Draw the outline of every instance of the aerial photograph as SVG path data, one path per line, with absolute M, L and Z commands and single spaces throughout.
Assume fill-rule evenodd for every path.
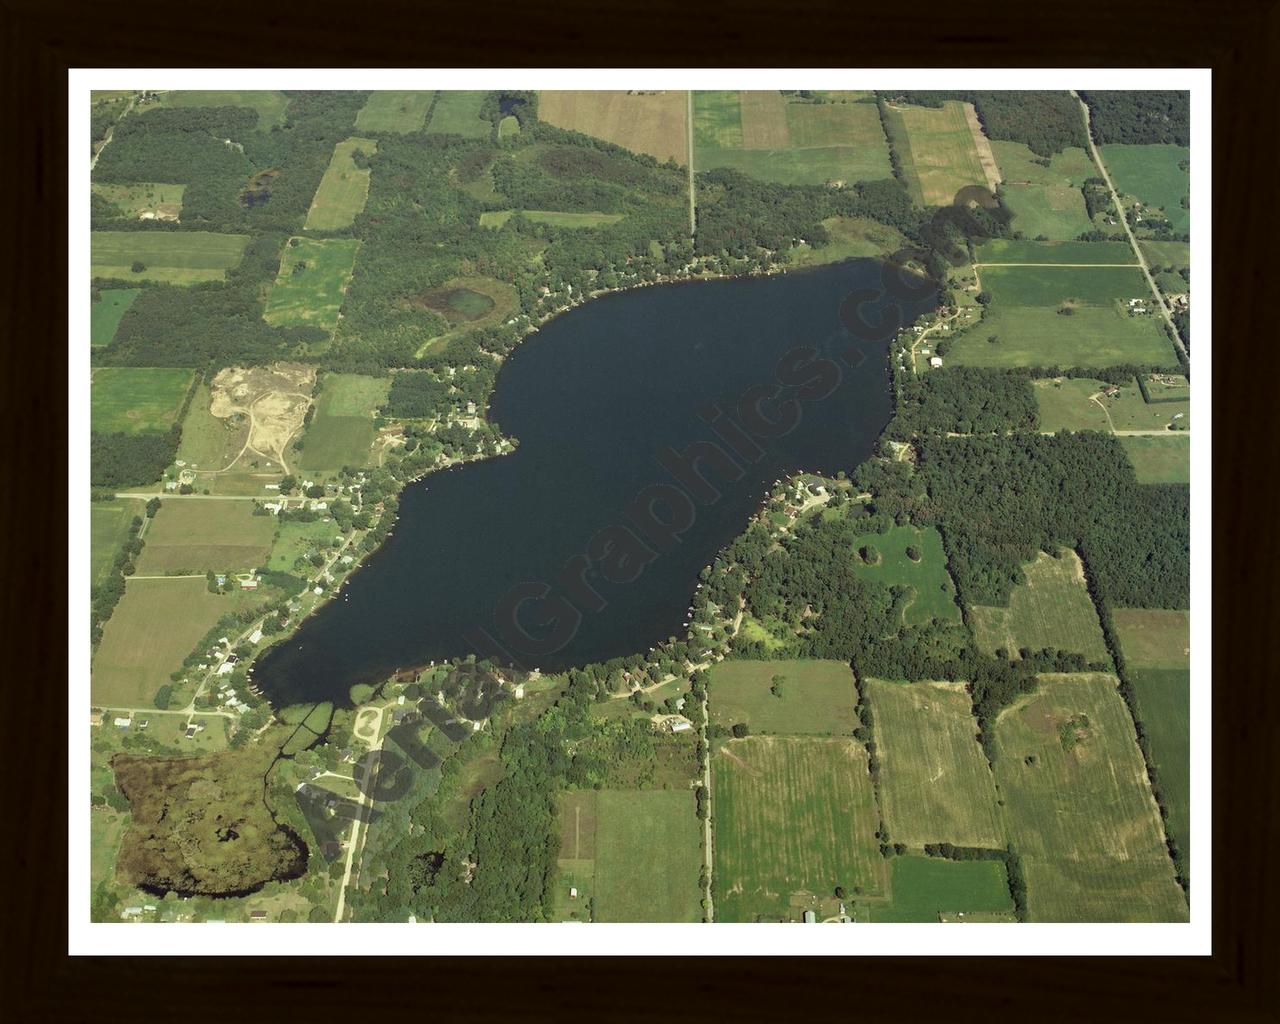
M 72 333 L 73 374 L 87 370 L 86 480 L 73 480 L 90 599 L 84 679 L 72 681 L 72 745 L 88 744 L 88 801 L 71 811 L 89 852 L 70 882 L 92 925 L 191 923 L 1186 924 L 1191 921 L 1191 91 L 1055 90 L 340 89 L 93 90 L 88 154 L 72 152 L 71 202 L 88 205 L 88 341 Z

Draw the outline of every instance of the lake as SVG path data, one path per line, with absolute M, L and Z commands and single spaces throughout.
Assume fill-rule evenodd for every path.
M 346 704 L 352 684 L 381 681 L 395 671 L 474 652 L 497 662 L 554 671 L 642 651 L 682 630 L 699 571 L 743 529 L 776 480 L 800 470 L 828 474 L 851 470 L 871 453 L 892 412 L 887 355 L 895 307 L 905 324 L 935 306 L 936 298 L 908 301 L 883 294 L 879 261 L 857 260 L 798 273 L 645 287 L 596 298 L 551 321 L 516 347 L 499 374 L 488 416 L 520 444 L 515 453 L 434 473 L 404 489 L 395 531 L 331 601 L 258 662 L 253 679 L 276 706 L 324 699 Z M 845 327 L 856 304 L 866 322 L 888 321 L 861 341 Z M 870 289 L 876 298 L 857 304 L 849 298 L 857 289 Z

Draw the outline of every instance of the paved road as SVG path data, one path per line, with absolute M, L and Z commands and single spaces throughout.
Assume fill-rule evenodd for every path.
M 1130 227 L 1117 191 L 1092 137 L 1090 115 L 1088 107 L 1075 90 L 1070 91 L 1080 104 L 1083 114 L 1090 153 L 1108 188 L 1120 223 L 1123 228 L 1158 306 L 1171 333 L 1175 346 L 1183 360 L 1189 362 L 1189 356 L 1172 318 L 1170 309 L 1155 283 L 1148 264 Z

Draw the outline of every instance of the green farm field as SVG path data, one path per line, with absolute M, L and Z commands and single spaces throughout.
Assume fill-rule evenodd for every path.
M 970 698 L 960 683 L 897 683 L 871 679 L 866 681 L 874 717 L 877 751 L 881 766 L 881 801 L 890 839 L 918 849 L 928 843 L 948 842 L 960 846 L 995 848 L 1004 847 L 1004 830 L 1000 818 L 994 781 L 977 736 Z
M 109 345 L 114 338 L 115 333 L 124 314 L 141 292 L 141 289 L 105 289 L 100 292 L 100 298 L 90 304 L 91 321 L 90 326 L 92 347 L 96 348 Z
M 593 212 L 572 212 L 528 210 L 520 212 L 524 218 L 536 223 L 541 223 L 556 227 L 571 228 L 590 228 L 614 224 L 623 219 L 624 214 Z M 483 228 L 502 228 L 516 211 L 509 210 L 481 212 L 479 223 Z
M 1191 472 L 1190 459 L 1190 436 L 1184 433 L 1171 433 L 1170 436 L 1124 436 L 1120 438 L 1120 443 L 1134 468 L 1138 482 L 1145 484 L 1168 483 L 1190 483 Z
M 336 144 L 333 155 L 314 196 L 304 226 L 305 230 L 329 231 L 349 227 L 363 210 L 368 196 L 370 169 L 357 167 L 352 156 L 357 150 L 372 156 L 376 151 L 376 140 L 354 137 Z
M 948 919 L 959 919 L 971 915 L 985 922 L 1014 919 L 1014 909 L 1008 886 L 1005 865 L 1000 861 L 954 861 L 931 857 L 913 855 L 892 858 L 891 898 L 885 902 L 867 901 L 858 903 L 859 920 L 869 920 L 874 923 L 928 923 Z
M 878 850 L 879 818 L 864 747 L 852 738 L 787 737 L 753 737 L 717 746 L 712 755 L 717 920 L 733 922 L 792 920 L 840 886 L 874 896 L 888 891 L 889 866 Z
M 697 922 L 701 920 L 699 877 L 702 860 L 701 825 L 696 813 L 694 792 L 688 790 L 604 791 L 596 792 L 594 889 L 597 920 L 608 922 Z
M 1131 298 L 1149 298 L 1150 294 L 1139 268 L 1134 265 L 1126 267 L 1094 266 L 1008 267 L 984 266 L 981 271 L 982 286 L 992 294 L 992 306 L 1029 306 L 1048 307 L 1051 313 L 1064 304 L 1079 306 L 1110 306 L 1117 302 L 1126 302 Z M 1133 264 L 1131 259 L 1122 262 Z
M 990 144 L 1000 170 L 1001 179 L 1005 185 L 1038 185 L 1080 188 L 1085 179 L 1098 174 L 1085 148 L 1069 147 L 1051 156 L 1047 168 L 1041 163 L 1042 159 L 1023 143 L 993 140 Z
M 128 536 L 128 530 L 133 518 L 144 514 L 144 501 L 117 498 L 109 501 L 95 501 L 90 503 L 90 574 L 92 586 L 97 586 L 109 577 L 115 558 Z
M 1168 814 L 1167 827 L 1182 853 L 1188 874 L 1190 862 L 1190 662 L 1189 613 L 1185 611 L 1149 609 L 1114 609 L 1113 617 L 1130 679 L 1136 696 L 1138 713 L 1146 731 L 1157 776 L 1163 791 Z
M 186 185 L 148 182 L 127 184 L 111 184 L 93 183 L 92 191 L 117 208 L 121 217 L 138 220 L 145 214 L 151 215 L 146 219 L 179 220 Z
M 161 506 L 145 535 L 145 545 L 137 566 L 139 575 L 156 575 L 247 571 L 265 564 L 277 523 L 272 515 L 252 515 L 251 502 L 191 500 L 180 498 L 162 500 Z
M 908 245 L 908 239 L 894 228 L 866 218 L 830 217 L 821 222 L 831 239 L 825 246 L 817 247 L 806 244 L 795 247 L 788 252 L 788 261 L 797 267 L 838 262 L 851 258 L 880 256 L 893 253 Z
M 489 121 L 480 119 L 479 112 L 486 95 L 485 91 L 451 90 L 441 90 L 427 128 L 428 134 L 454 134 L 469 138 L 487 138 L 491 135 L 493 126 Z
M 355 124 L 356 130 L 368 132 L 409 133 L 421 130 L 435 95 L 434 91 L 406 91 L 384 90 L 372 92 L 364 107 L 357 114 Z
M 792 661 L 744 661 L 730 660 L 714 666 L 710 672 L 709 699 L 711 721 L 727 728 L 737 723 L 747 723 L 753 733 L 848 735 L 857 725 L 855 710 L 857 699 L 852 673 L 848 664 L 835 661 L 800 660 Z M 773 675 L 783 675 L 782 697 L 770 693 Z
M 984 319 L 953 339 L 948 359 L 952 364 L 985 367 L 1102 367 L 1126 364 L 1175 367 L 1177 357 L 1157 315 L 1128 316 L 1119 301 L 1106 305 L 1084 305 L 1076 307 L 1073 315 L 1066 316 L 1047 306 L 1016 306 L 993 300 Z M 984 279 L 991 270 L 983 270 Z
M 184 90 L 164 92 L 157 103 L 165 107 L 213 107 L 234 106 L 255 109 L 259 115 L 258 130 L 268 130 L 273 125 L 284 123 L 290 99 L 280 91 L 254 90 Z
M 191 385 L 194 373 L 188 369 L 121 367 L 104 367 L 93 370 L 91 389 L 91 429 L 96 432 L 133 434 L 152 431 L 167 431 L 176 421 Z
M 974 606 L 969 610 L 977 647 L 990 654 L 1002 648 L 1013 658 L 1021 648 L 1036 650 L 1049 647 L 1082 654 L 1088 661 L 1108 662 L 1109 658 L 1097 613 L 1087 589 L 1082 565 L 1074 551 L 1064 548 L 1059 558 L 1041 552 L 1035 561 L 1023 566 L 1027 581 L 1012 588 L 1008 607 Z
M 931 621 L 959 621 L 961 616 L 956 600 L 954 585 L 946 569 L 946 558 L 940 535 L 931 527 L 921 529 L 909 526 L 892 527 L 884 534 L 871 533 L 857 537 L 853 544 L 853 565 L 856 575 L 890 586 L 898 585 L 911 587 L 915 594 L 904 611 L 904 624 L 919 624 Z M 879 562 L 867 564 L 858 553 L 867 545 L 873 545 L 879 553 Z M 913 561 L 906 552 L 909 547 L 916 548 L 920 556 L 920 561 Z
M 1190 244 L 1186 242 L 1163 242 L 1144 240 L 1139 240 L 1139 246 L 1149 263 L 1155 266 L 1171 266 L 1177 268 L 1190 267 Z
M 150 580 L 132 579 L 126 583 L 125 592 L 105 626 L 103 637 L 92 665 L 91 690 L 93 704 L 105 707 L 149 707 L 159 687 L 170 682 L 170 673 L 180 668 L 187 655 L 222 615 L 238 606 L 235 596 L 210 594 L 203 577 Z
M 248 235 L 168 231 L 96 231 L 91 233 L 91 272 L 93 277 L 180 285 L 225 280 L 225 271 L 239 263 L 249 239 Z M 132 267 L 136 260 L 144 265 L 144 270 L 134 272 Z
M 762 180 L 788 184 L 817 184 L 887 179 L 892 175 L 888 148 L 874 102 L 843 102 L 820 104 L 789 101 L 778 92 L 730 92 L 697 91 L 693 96 L 695 165 L 699 170 L 728 167 Z
M 916 201 L 925 206 L 950 205 L 960 188 L 972 185 L 985 187 L 986 179 L 962 102 L 948 101 L 938 108 L 887 106 L 887 119 L 904 177 Z
M 993 239 L 976 248 L 977 261 L 981 266 L 990 267 L 1002 264 L 1123 264 L 1138 267 L 1130 245 L 1122 242 L 1039 241 L 1004 239 Z
M 297 462 L 299 468 L 311 472 L 335 472 L 344 466 L 361 467 L 368 465 L 371 459 L 371 447 L 375 437 L 374 413 L 385 402 L 391 379 L 347 374 L 332 374 L 325 377 L 312 420 L 305 432 Z
M 1006 818 L 1015 850 L 1021 857 L 1027 884 L 1028 915 L 1032 921 L 1087 922 L 1140 921 L 1185 921 L 1189 913 L 1165 846 L 1163 832 L 1129 714 L 1111 675 L 1042 675 L 1038 691 L 1002 712 L 995 725 L 996 775 L 1006 802 Z
M 1013 228 L 1031 238 L 1044 237 L 1051 240 L 1071 240 L 1095 228 L 1088 216 L 1082 192 L 1078 187 L 1051 185 L 1005 185 L 1002 195 L 1005 204 L 1013 215 Z
M 1190 231 L 1190 210 L 1182 208 L 1181 199 L 1189 194 L 1189 173 L 1179 168 L 1179 164 L 1189 158 L 1189 149 L 1172 145 L 1153 144 L 1143 145 L 1109 144 L 1100 147 L 1101 156 L 1119 192 L 1135 197 L 1148 206 L 1161 207 L 1175 232 L 1185 233 Z M 1137 234 L 1141 233 L 1142 223 L 1131 224 Z
M 1039 414 L 1041 430 L 1051 432 L 1062 430 L 1098 430 L 1104 432 L 1134 430 L 1165 430 L 1175 423 L 1189 427 L 1190 400 L 1188 387 L 1181 385 L 1185 377 L 1169 377 L 1171 387 L 1149 381 L 1148 391 L 1156 401 L 1146 403 L 1135 381 L 1119 388 L 1113 396 L 1105 393 L 1114 386 L 1098 380 L 1087 378 L 1055 378 L 1034 381 L 1034 386 Z
M 273 325 L 314 326 L 334 332 L 360 244 L 359 239 L 333 239 L 291 238 L 282 251 L 278 275 L 268 297 L 263 318 Z

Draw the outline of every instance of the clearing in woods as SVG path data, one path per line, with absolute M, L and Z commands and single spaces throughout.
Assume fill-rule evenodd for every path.
M 693 96 L 695 166 L 700 170 L 728 167 L 762 180 L 790 184 L 825 184 L 887 179 L 892 176 L 888 147 L 874 102 L 839 96 L 828 102 L 805 101 L 776 92 L 698 91 Z
M 189 369 L 126 367 L 99 367 L 92 372 L 91 387 L 91 430 L 102 433 L 137 433 L 169 430 L 176 421 L 191 385 L 194 373 Z
M 1190 483 L 1190 437 L 1186 434 L 1172 434 L 1168 437 L 1156 436 L 1126 436 L 1120 438 L 1120 443 L 1134 468 L 1138 482 L 1143 484 L 1166 483 Z
M 947 101 L 937 108 L 885 105 L 893 144 L 909 190 L 918 203 L 927 206 L 949 206 L 961 188 L 968 186 L 986 187 L 987 176 L 974 141 L 974 136 L 963 104 L 957 101 Z
M 146 533 L 144 548 L 137 562 L 138 575 L 192 574 L 213 571 L 224 573 L 253 570 L 265 563 L 275 533 L 275 520 L 273 516 L 253 515 L 251 502 L 223 501 L 195 501 L 174 498 L 164 500 Z
M 737 723 L 746 723 L 753 733 L 848 735 L 858 726 L 855 711 L 857 697 L 851 667 L 845 662 L 810 660 L 780 661 L 731 660 L 717 664 L 711 669 L 708 683 L 711 721 L 728 728 Z M 782 676 L 780 698 L 771 692 L 774 676 Z
M 927 923 L 947 921 L 1013 922 L 1015 918 L 1004 862 L 995 860 L 955 861 L 925 856 L 895 856 L 892 861 L 891 898 L 885 901 L 858 901 L 857 920 L 878 923 Z
M 880 791 L 885 822 L 892 842 L 902 842 L 913 848 L 944 842 L 970 847 L 1003 848 L 1005 844 L 993 777 L 977 737 L 977 726 L 972 713 L 972 702 L 961 683 L 901 683 L 867 679 L 868 698 L 874 715 L 874 729 L 881 769 Z
M 805 266 L 839 262 L 851 258 L 889 255 L 907 246 L 909 241 L 897 229 L 870 219 L 838 216 L 826 218 L 821 222 L 829 237 L 828 243 L 821 247 L 815 247 L 806 242 L 791 249 L 787 257 L 790 264 L 797 266 Z
M 1082 654 L 1088 662 L 1108 662 L 1109 658 L 1097 613 L 1087 589 L 1082 565 L 1077 553 L 1063 548 L 1058 557 L 1041 552 L 1034 561 L 1023 567 L 1026 581 L 1014 587 L 1010 594 L 1008 607 L 972 605 L 970 612 L 976 646 L 990 654 L 1002 649 L 1013 659 L 1023 647 L 1032 651 L 1049 648 Z
M 314 414 L 301 440 L 295 461 L 300 469 L 316 473 L 335 473 L 344 466 L 363 467 L 370 464 L 375 433 L 374 418 L 377 410 L 386 400 L 391 382 L 389 378 L 379 378 L 350 374 L 330 374 L 324 378 Z
M 228 269 L 239 263 L 249 239 L 247 235 L 179 231 L 93 231 L 91 235 L 91 273 L 94 278 L 187 285 L 200 282 L 224 280 Z M 134 264 L 141 264 L 141 269 L 134 271 Z
M 358 239 L 333 238 L 324 240 L 294 237 L 282 249 L 278 274 L 267 300 L 263 316 L 272 325 L 309 326 L 320 327 L 332 333 L 336 328 L 360 243 Z
M 1103 674 L 1041 675 L 1038 691 L 1001 712 L 995 725 L 996 777 L 1006 803 L 1005 812 L 1013 846 L 1021 858 L 1026 879 L 1028 914 L 1033 922 L 1187 921 L 1188 909 L 1166 848 L 1163 830 L 1130 717 L 1113 676 Z
M 350 227 L 364 208 L 367 199 L 371 172 L 367 167 L 359 167 L 354 156 L 358 151 L 368 157 L 376 152 L 376 140 L 354 137 L 336 144 L 330 163 L 323 176 L 314 196 L 303 229 L 327 231 Z
M 434 91 L 402 91 L 387 90 L 373 92 L 356 117 L 355 126 L 357 130 L 371 132 L 409 133 L 421 130 L 435 95 Z
M 428 134 L 456 134 L 468 138 L 488 138 L 493 130 L 492 122 L 479 118 L 480 108 L 487 95 L 486 91 L 444 90 L 439 92 L 427 129 Z
M 593 212 L 573 212 L 526 210 L 520 211 L 503 210 L 481 212 L 479 223 L 484 228 L 501 228 L 517 212 L 528 221 L 566 228 L 590 228 L 617 223 L 623 219 L 625 214 Z
M 1014 215 L 1013 227 L 1029 238 L 1043 236 L 1050 239 L 1069 240 L 1093 229 L 1081 191 L 1084 179 L 1098 175 L 1086 151 L 1072 146 L 1048 159 L 1048 166 L 1023 143 L 992 141 L 991 146 L 1000 170 L 1004 203 Z
M 883 533 L 865 534 L 854 539 L 852 555 L 854 571 L 858 576 L 877 581 L 887 586 L 897 585 L 910 587 L 914 594 L 902 613 L 906 625 L 927 623 L 931 621 L 959 621 L 961 617 L 953 583 L 947 571 L 941 537 L 933 527 L 919 528 L 901 525 Z M 860 553 L 873 547 L 878 556 L 869 564 Z M 908 553 L 912 549 L 918 558 L 913 559 Z
M 92 192 L 116 207 L 121 217 L 132 219 L 179 221 L 181 212 L 185 185 L 148 182 L 127 184 L 92 184 Z
M 91 346 L 97 348 L 110 344 L 124 314 L 141 292 L 141 289 L 105 289 L 96 293 L 91 303 Z
M 879 819 L 864 746 L 851 738 L 761 736 L 729 741 L 715 749 L 712 760 L 717 921 L 738 922 L 798 920 L 805 909 L 814 909 L 839 886 L 862 895 L 883 894 L 888 888 L 889 862 L 879 853 Z
M 1122 387 L 1091 378 L 1052 378 L 1033 381 L 1041 430 L 1047 432 L 1063 430 L 1093 430 L 1122 433 L 1126 431 L 1165 432 L 1176 426 L 1189 429 L 1190 402 L 1188 378 L 1180 375 L 1153 375 L 1147 378 L 1147 391 L 1154 401 L 1146 402 L 1135 380 Z
M 1138 714 L 1143 725 L 1168 814 L 1167 828 L 1182 854 L 1188 876 L 1190 860 L 1190 619 L 1188 611 L 1116 608 L 1112 613 L 1128 675 L 1135 693 Z
M 258 130 L 267 132 L 273 125 L 284 124 L 290 100 L 284 93 L 277 91 L 255 90 L 182 90 L 161 93 L 156 103 L 163 107 L 217 107 L 234 106 L 255 109 L 259 114 Z
M 661 162 L 671 159 L 682 165 L 688 164 L 686 94 L 680 90 L 648 92 L 640 91 L 544 90 L 539 93 L 539 119 L 554 125 L 605 140 L 635 152 L 648 154 Z

